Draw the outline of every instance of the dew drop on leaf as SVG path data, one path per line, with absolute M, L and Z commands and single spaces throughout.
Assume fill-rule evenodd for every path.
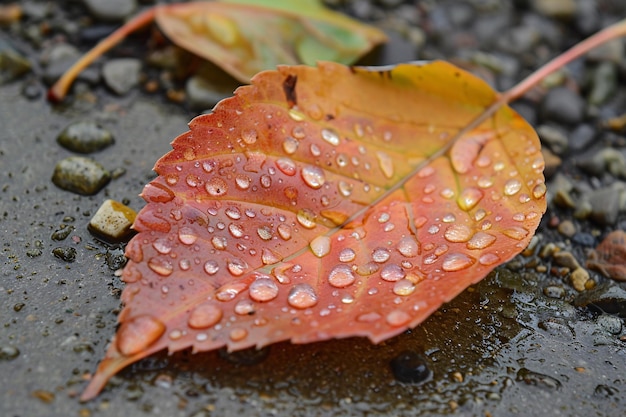
M 179 229 L 178 236 L 180 242 L 186 245 L 190 245 L 194 244 L 197 240 L 198 236 L 194 233 L 192 229 L 188 227 L 183 227 Z
M 351 268 L 347 265 L 343 264 L 339 264 L 332 268 L 329 274 L 328 278 L 328 282 L 334 287 L 338 288 L 342 288 L 346 287 L 350 285 L 354 282 L 356 278 Z
M 148 266 L 152 271 L 161 276 L 166 277 L 172 274 L 173 270 L 173 266 L 170 261 L 159 258 L 151 258 L 148 262 Z
M 344 248 L 339 254 L 339 261 L 347 263 L 347 262 L 351 262 L 356 258 L 356 254 L 354 250 L 350 248 Z
M 496 237 L 490 234 L 485 232 L 480 231 L 475 233 L 472 237 L 467 243 L 466 247 L 471 250 L 482 249 L 486 248 L 492 244 L 496 241 Z
M 308 284 L 298 284 L 293 286 L 289 293 L 288 298 L 288 302 L 292 307 L 300 309 L 304 309 L 312 307 L 316 305 L 318 301 L 318 297 L 314 289 Z
M 471 257 L 462 253 L 450 253 L 445 256 L 442 265 L 442 270 L 450 272 L 457 271 L 469 268 L 476 261 Z
M 450 242 L 457 243 L 463 242 L 467 242 L 472 237 L 472 233 L 471 229 L 467 226 L 460 224 L 455 224 L 450 226 L 445 230 L 444 234 L 444 238 Z
M 210 260 L 205 262 L 204 266 L 204 270 L 208 275 L 212 275 L 216 274 L 219 270 L 219 265 L 217 261 L 214 260 Z
M 279 290 L 277 285 L 271 278 L 267 277 L 260 277 L 250 284 L 249 291 L 249 297 L 255 301 L 262 302 L 266 302 L 272 300 L 277 297 Z
M 515 179 L 510 179 L 505 183 L 504 188 L 504 194 L 508 196 L 511 196 L 516 194 L 521 189 L 522 185 L 522 184 L 519 180 Z
M 323 140 L 334 146 L 338 146 L 340 142 L 339 136 L 338 136 L 337 132 L 332 129 L 327 128 L 323 129 L 322 129 L 321 133 Z
M 374 262 L 379 263 L 383 263 L 387 261 L 390 257 L 391 255 L 389 250 L 388 249 L 379 247 L 379 248 L 374 249 L 372 253 L 372 258 Z
M 329 253 L 331 248 L 331 239 L 328 237 L 323 235 L 315 238 L 310 242 L 310 248 L 314 255 L 320 258 L 323 257 Z
M 216 197 L 225 195 L 227 193 L 228 187 L 226 183 L 223 179 L 217 177 L 213 177 L 206 183 L 205 187 L 208 193 L 212 196 Z
M 194 329 L 205 329 L 215 325 L 222 319 L 223 314 L 223 310 L 219 307 L 212 303 L 204 303 L 206 304 L 201 304 L 192 310 L 187 322 L 188 326 Z
M 165 331 L 165 326 L 161 321 L 154 317 L 149 315 L 139 315 L 126 321 L 121 325 L 116 338 L 119 351 L 126 356 L 131 356 L 144 350 L 155 342 Z
M 465 211 L 468 211 L 474 208 L 483 197 L 483 193 L 478 188 L 470 187 L 463 190 L 457 199 L 457 202 L 460 208 Z
M 315 220 L 316 216 L 315 213 L 308 209 L 299 210 L 296 217 L 298 222 L 307 229 L 311 229 L 315 228 L 316 224 Z
M 312 165 L 308 165 L 303 167 L 301 172 L 302 178 L 306 184 L 310 187 L 314 189 L 320 189 L 325 182 L 325 176 L 324 172 L 321 168 Z

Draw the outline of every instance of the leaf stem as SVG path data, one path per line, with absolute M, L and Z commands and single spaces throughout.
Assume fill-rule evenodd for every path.
M 131 33 L 149 24 L 154 20 L 158 6 L 155 6 L 138 15 L 129 21 L 100 42 L 76 62 L 63 75 L 48 91 L 48 100 L 55 102 L 59 102 L 63 100 L 76 77 L 87 67 L 101 55 L 115 46 Z
M 581 42 L 577 44 L 567 51 L 553 59 L 513 87 L 501 95 L 501 100 L 505 103 L 511 102 L 521 97 L 529 90 L 550 74 L 554 72 L 593 49 L 609 41 L 626 35 L 626 18 L 606 28 Z

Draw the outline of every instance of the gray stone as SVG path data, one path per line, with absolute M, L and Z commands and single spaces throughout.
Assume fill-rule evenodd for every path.
M 564 87 L 557 87 L 552 89 L 546 94 L 541 107 L 541 116 L 543 120 L 549 120 L 561 123 L 573 125 L 580 123 L 584 116 L 585 102 L 576 92 Z
M 129 58 L 122 58 L 109 61 L 102 67 L 102 75 L 107 86 L 114 92 L 119 95 L 124 95 L 130 91 L 133 88 L 138 85 L 141 66 L 142 64 L 139 59 Z
M 622 327 L 622 320 L 618 317 L 611 315 L 603 314 L 596 318 L 596 324 L 609 333 L 616 335 L 621 333 Z
M 89 158 L 75 156 L 64 159 L 56 164 L 52 178 L 52 182 L 57 186 L 62 189 L 83 195 L 94 195 L 110 181 L 110 173 L 99 163 Z
M 617 66 L 615 63 L 608 61 L 603 61 L 592 71 L 591 86 L 591 90 L 588 97 L 588 103 L 596 106 L 604 103 L 614 94 L 617 88 Z
M 622 183 L 617 183 L 612 186 L 600 189 L 593 192 L 588 195 L 588 199 L 592 207 L 591 219 L 602 225 L 610 225 L 614 224 L 619 213 L 622 196 L 624 192 L 624 187 Z
M 593 141 L 595 137 L 596 132 L 595 128 L 588 124 L 581 124 L 574 129 L 571 133 L 569 137 L 569 146 L 571 150 L 575 151 L 579 151 L 587 148 Z
M 541 125 L 537 128 L 537 132 L 542 142 L 546 144 L 555 154 L 560 155 L 564 153 L 567 149 L 568 145 L 568 140 L 565 132 L 560 128 L 554 126 L 548 125 Z
M 136 10 L 137 6 L 136 0 L 82 0 L 91 15 L 98 20 L 109 22 L 117 22 L 122 21 L 131 15 Z
M 29 60 L 6 43 L 0 40 L 0 85 L 13 81 L 31 70 L 31 64 Z
M 81 121 L 68 126 L 61 132 L 57 138 L 57 142 L 62 146 L 69 150 L 80 153 L 89 153 L 101 150 L 113 144 L 114 141 L 112 133 L 93 122 L 87 121 Z
M 532 3 L 533 8 L 539 13 L 552 18 L 558 18 L 566 20 L 569 20 L 575 16 L 577 12 L 577 0 L 533 0 Z

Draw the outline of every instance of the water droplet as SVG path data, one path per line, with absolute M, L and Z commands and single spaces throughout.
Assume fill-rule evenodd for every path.
M 333 286 L 338 288 L 342 288 L 346 287 L 350 285 L 354 282 L 356 278 L 351 268 L 347 265 L 343 264 L 339 264 L 334 267 L 330 272 L 328 278 L 328 282 Z
M 522 222 L 524 221 L 526 217 L 524 213 L 515 213 L 512 217 L 513 220 L 518 222 Z
M 234 309 L 235 313 L 239 315 L 251 315 L 255 313 L 255 306 L 253 302 L 249 300 L 245 299 L 241 299 L 243 300 L 238 301 L 235 306 Z
M 230 331 L 229 336 L 229 337 L 233 342 L 237 342 L 243 340 L 248 334 L 247 330 L 243 328 L 235 328 Z
M 152 244 L 153 248 L 158 252 L 161 254 L 166 254 L 170 253 L 172 249 L 171 244 L 166 240 L 168 239 L 160 238 L 155 240 Z
M 158 340 L 165 331 L 166 327 L 161 321 L 154 317 L 149 315 L 138 315 L 122 323 L 116 337 L 117 343 L 117 347 L 121 354 L 128 356 L 134 355 L 144 350 Z
M 194 329 L 205 329 L 213 326 L 219 322 L 222 319 L 223 313 L 222 309 L 214 304 L 210 303 L 206 303 L 198 306 L 192 311 L 188 319 L 188 326 Z
M 286 154 L 290 155 L 294 154 L 297 150 L 299 145 L 299 143 L 295 138 L 291 137 L 287 137 L 283 142 L 282 147 Z
M 226 284 L 217 289 L 215 297 L 218 301 L 226 302 L 232 300 L 239 294 L 247 288 L 247 284 L 244 282 L 232 282 L 227 284 Z
M 237 238 L 241 238 L 242 237 L 244 233 L 243 228 L 239 225 L 232 223 L 228 226 L 229 231 L 233 237 Z
M 213 177 L 206 183 L 205 187 L 208 193 L 212 196 L 222 196 L 226 194 L 228 190 L 228 187 L 225 181 L 217 177 Z
M 339 254 L 339 261 L 342 262 L 351 262 L 356 258 L 356 254 L 354 250 L 350 248 L 344 248 Z
M 535 170 L 540 172 L 544 170 L 545 166 L 544 158 L 540 157 L 538 158 L 537 158 L 532 162 L 531 167 Z
M 410 320 L 410 315 L 404 311 L 398 310 L 394 310 L 387 314 L 385 319 L 388 324 L 393 327 L 398 327 L 406 325 Z
M 223 237 L 219 236 L 214 236 L 211 240 L 211 242 L 214 248 L 218 250 L 224 250 L 227 246 L 227 239 Z
M 197 238 L 197 236 L 190 227 L 183 227 L 179 229 L 178 236 L 180 242 L 186 245 L 191 245 L 196 242 Z
M 305 115 L 301 112 L 298 110 L 294 108 L 293 108 L 288 111 L 288 113 L 289 117 L 293 120 L 297 121 L 301 121 L 305 119 Z
M 445 188 L 440 191 L 440 195 L 444 198 L 446 199 L 450 199 L 454 197 L 455 194 L 453 190 L 449 188 Z
M 343 304 L 351 304 L 355 301 L 354 297 L 350 294 L 343 294 L 340 299 Z
M 279 291 L 278 287 L 274 281 L 269 277 L 260 277 L 255 280 L 250 286 L 249 291 L 249 295 L 252 300 L 259 302 L 265 302 L 270 301 L 277 297 Z
M 369 312 L 371 313 L 365 313 L 358 315 L 356 319 L 358 322 L 367 323 L 372 323 L 377 321 L 381 319 L 382 316 L 378 313 L 374 312 Z
M 159 258 L 151 258 L 148 262 L 148 267 L 154 272 L 161 276 L 166 277 L 172 274 L 173 270 L 173 265 L 169 261 Z
M 205 272 L 209 275 L 213 275 L 217 273 L 219 270 L 219 265 L 217 261 L 213 260 L 209 260 L 205 262 L 204 267 Z
M 175 329 L 169 332 L 168 337 L 172 340 L 176 340 L 180 339 L 183 335 L 183 332 L 178 329 Z
M 462 210 L 468 211 L 475 207 L 482 198 L 484 194 L 478 188 L 470 187 L 463 190 L 457 199 L 457 203 Z
M 408 257 L 414 257 L 418 255 L 419 251 L 419 245 L 417 241 L 411 236 L 406 236 L 401 238 L 397 245 L 397 249 L 403 256 Z
M 379 247 L 375 249 L 374 249 L 372 253 L 372 258 L 374 262 L 379 263 L 383 263 L 390 259 L 390 255 L 391 255 L 389 250 L 385 248 Z
M 359 275 L 364 276 L 368 276 L 373 274 L 378 271 L 380 267 L 377 263 L 373 262 L 369 262 L 367 263 L 359 266 L 356 271 Z
M 500 257 L 495 254 L 491 253 L 487 253 L 482 255 L 479 257 L 479 263 L 486 266 L 494 264 L 500 261 Z
M 319 167 L 311 165 L 307 165 L 302 168 L 301 175 L 306 184 L 310 187 L 314 189 L 320 189 L 325 182 L 325 175 L 323 170 Z
M 254 144 L 257 140 L 257 131 L 253 129 L 248 129 L 250 130 L 243 130 L 241 133 L 241 137 L 245 143 L 250 144 Z
M 468 226 L 460 224 L 454 224 L 447 228 L 444 234 L 445 239 L 449 241 L 454 243 L 467 242 L 472 236 L 472 231 Z
M 475 259 L 465 254 L 461 253 L 450 253 L 445 256 L 442 265 L 442 269 L 445 271 L 452 272 L 461 270 L 466 269 L 475 263 Z
M 341 195 L 345 197 L 349 197 L 351 194 L 353 189 L 353 185 L 344 181 L 339 181 L 338 185 L 338 189 Z
M 347 155 L 343 153 L 339 153 L 336 157 L 336 162 L 339 167 L 344 167 L 348 165 L 349 159 Z
M 273 235 L 272 233 L 272 229 L 268 226 L 262 226 L 257 229 L 257 233 L 259 237 L 263 240 L 267 241 L 272 239 Z
M 230 273 L 234 276 L 240 276 L 245 272 L 248 267 L 247 263 L 242 260 L 237 258 L 233 258 L 227 262 L 227 268 Z
M 428 184 L 424 187 L 423 191 L 425 194 L 429 194 L 435 191 L 436 187 L 434 184 Z
M 169 174 L 167 175 L 166 176 L 166 182 L 170 185 L 172 186 L 177 184 L 178 180 L 178 175 L 176 174 Z
M 318 297 L 314 289 L 308 284 L 298 284 L 293 286 L 289 293 L 288 298 L 288 302 L 292 307 L 300 309 L 304 309 L 312 307 L 316 305 L 318 301 Z
M 260 178 L 260 183 L 263 188 L 267 188 L 271 187 L 272 181 L 271 177 L 268 175 L 262 175 Z
M 191 265 L 190 261 L 187 259 L 181 259 L 179 262 L 179 266 L 181 270 L 186 271 L 190 269 Z
M 524 193 L 523 193 L 519 195 L 519 202 L 523 204 L 524 204 L 530 201 L 530 197 L 528 194 Z
M 284 240 L 286 241 L 290 239 L 291 239 L 291 227 L 285 224 L 280 224 L 277 228 L 278 235 Z
M 225 213 L 229 218 L 234 220 L 238 220 L 241 218 L 241 214 L 240 210 L 236 207 L 228 207 L 225 211 Z
M 278 262 L 282 259 L 279 255 L 270 250 L 271 249 L 263 248 L 262 251 L 261 255 L 262 263 L 265 265 L 269 265 L 274 264 Z
M 449 249 L 448 245 L 444 244 L 440 245 L 439 245 L 435 248 L 434 253 L 436 256 L 440 256 L 447 252 Z
M 455 215 L 451 213 L 447 213 L 442 219 L 443 222 L 446 223 L 452 223 L 456 221 L 456 217 Z
M 298 211 L 296 218 L 298 222 L 304 227 L 308 229 L 312 229 L 315 228 L 316 224 L 315 220 L 317 216 L 316 217 L 315 213 L 308 209 L 302 209 Z M 279 232 L 280 234 L 280 229 Z
M 246 175 L 242 174 L 238 174 L 235 179 L 235 183 L 238 188 L 242 190 L 247 190 L 250 186 L 251 182 L 251 178 Z
M 507 236 L 516 240 L 522 240 L 528 235 L 529 231 L 521 227 L 511 227 L 513 228 L 506 229 L 502 231 L 503 234 Z
M 292 133 L 293 137 L 300 140 L 304 138 L 306 135 L 306 133 L 303 127 L 299 125 L 297 125 L 292 129 Z
M 494 170 L 497 172 L 501 171 L 505 168 L 505 164 L 504 163 L 500 161 L 501 162 L 496 162 L 494 165 Z
M 477 210 L 476 211 L 474 217 L 477 222 L 482 220 L 486 215 L 487 214 L 485 210 L 483 209 L 479 209 Z
M 199 183 L 199 179 L 196 175 L 190 174 L 186 176 L 186 182 L 188 186 L 193 188 L 197 187 L 198 183 Z
M 202 169 L 207 173 L 211 173 L 214 169 L 216 165 L 215 161 L 204 161 L 202 164 Z
M 330 144 L 334 146 L 338 146 L 340 142 L 340 139 L 336 131 L 332 130 L 334 129 L 324 128 L 326 129 L 322 129 L 321 134 L 323 140 Z
M 533 197 L 536 199 L 542 198 L 546 193 L 547 189 L 545 183 L 540 183 L 535 186 L 532 191 Z
M 386 153 L 381 151 L 377 151 L 376 154 L 379 164 L 379 166 L 385 177 L 389 179 L 393 177 L 394 171 L 393 161 L 391 157 Z
M 519 180 L 515 179 L 510 179 L 505 183 L 504 188 L 504 194 L 508 196 L 514 195 L 518 192 L 519 192 L 522 186 L 522 184 Z
M 403 279 L 406 275 L 403 269 L 399 265 L 395 264 L 387 264 L 381 271 L 381 278 L 386 281 L 391 282 L 395 282 Z
M 485 232 L 479 231 L 469 240 L 466 246 L 469 249 L 484 249 L 492 244 L 496 241 L 496 237 L 492 235 Z
M 311 241 L 309 245 L 314 255 L 320 258 L 324 257 L 326 255 L 330 252 L 331 246 L 331 239 L 326 236 L 318 236 Z
M 293 160 L 292 160 L 288 158 L 278 158 L 275 163 L 278 169 L 286 175 L 290 176 L 294 176 L 296 173 L 296 165 Z
M 431 166 L 427 166 L 418 171 L 417 176 L 420 178 L 425 178 L 434 174 L 435 173 L 435 169 Z
M 431 225 L 428 229 L 428 233 L 432 235 L 434 235 L 438 233 L 440 229 L 439 228 L 437 225 Z
M 394 284 L 393 291 L 396 295 L 404 296 L 412 294 L 416 290 L 416 286 L 411 280 L 407 279 L 401 279 Z
M 483 188 L 487 188 L 491 187 L 494 183 L 494 181 L 493 177 L 482 177 L 478 179 L 477 184 L 479 187 Z

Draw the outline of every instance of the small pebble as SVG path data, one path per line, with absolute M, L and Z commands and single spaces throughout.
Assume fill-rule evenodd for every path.
M 555 253 L 552 255 L 554 260 L 559 266 L 563 266 L 569 268 L 570 270 L 574 270 L 581 267 L 580 265 L 572 253 L 568 251 L 563 250 Z
M 105 63 L 102 69 L 102 73 L 105 84 L 114 92 L 119 95 L 125 95 L 132 89 L 139 84 L 139 77 L 142 64 L 141 60 L 133 58 L 121 58 L 111 60 Z
M 89 231 L 97 237 L 111 243 L 115 243 L 123 241 L 132 233 L 131 228 L 136 216 L 136 212 L 127 206 L 119 202 L 109 199 L 104 202 L 97 211 L 91 220 L 88 226 Z
M 18 357 L 20 353 L 19 349 L 13 346 L 7 345 L 3 345 L 5 346 L 0 346 L 0 361 L 3 361 L 12 360 Z
M 568 144 L 568 139 L 566 134 L 561 128 L 549 125 L 542 125 L 537 128 L 537 132 L 542 142 L 548 145 L 552 152 L 559 155 L 563 154 L 567 150 Z
M 84 157 L 75 156 L 66 158 L 57 163 L 52 178 L 52 182 L 57 186 L 62 189 L 83 195 L 94 195 L 104 187 L 110 181 L 110 173 L 100 164 L 92 159 Z
M 596 190 L 589 194 L 587 197 L 592 207 L 591 219 L 602 225 L 612 225 L 616 222 L 620 209 L 622 195 L 625 191 L 623 185 L 619 183 L 614 183 L 612 186 Z
M 596 323 L 602 328 L 608 332 L 615 335 L 620 334 L 622 329 L 622 320 L 618 317 L 611 315 L 607 314 L 603 314 L 596 318 Z
M 541 106 L 541 116 L 543 120 L 549 120 L 570 125 L 578 124 L 583 120 L 585 105 L 583 98 L 573 91 L 564 87 L 557 87 L 552 89 L 547 93 Z
M 600 105 L 606 102 L 617 90 L 617 65 L 609 61 L 604 61 L 599 64 L 592 72 L 591 88 L 587 100 L 590 105 Z
M 31 70 L 31 64 L 29 60 L 16 51 L 8 44 L 4 41 L 0 39 L 0 85 L 13 81 Z
M 543 289 L 543 293 L 548 297 L 558 299 L 562 299 L 565 293 L 565 291 L 563 287 L 559 286 L 553 286 L 548 286 Z
M 66 262 L 73 262 L 75 261 L 77 252 L 75 248 L 71 247 L 57 247 L 52 250 L 52 254 L 59 259 L 60 259 Z
M 585 291 L 586 287 L 585 285 L 589 278 L 589 272 L 580 266 L 571 273 L 570 278 L 572 285 L 576 291 L 580 292 Z
M 85 121 L 81 121 L 68 126 L 61 132 L 57 138 L 57 142 L 62 146 L 69 150 L 76 152 L 85 154 L 99 151 L 113 144 L 114 141 L 112 133 L 93 122 Z
M 431 377 L 432 373 L 428 367 L 427 360 L 414 351 L 403 351 L 390 361 L 390 365 L 395 378 L 399 381 L 405 383 L 420 383 L 426 381 Z
M 90 13 L 93 17 L 99 20 L 109 22 L 120 22 L 131 15 L 136 10 L 137 6 L 136 0 L 108 0 L 104 1 L 100 0 L 83 0 L 83 2 Z
M 576 232 L 576 228 L 573 222 L 569 220 L 564 220 L 558 225 L 557 229 L 561 235 L 571 238 Z
M 593 143 L 596 133 L 596 129 L 588 124 L 581 124 L 573 130 L 569 136 L 569 146 L 571 150 L 576 151 L 584 150 Z

